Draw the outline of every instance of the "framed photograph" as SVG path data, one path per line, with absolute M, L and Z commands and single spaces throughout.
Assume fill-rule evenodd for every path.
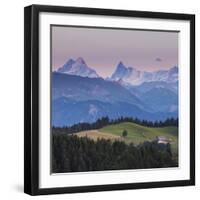
M 24 177 L 24 191 L 31 195 L 85 192 L 132 189 L 178 186 L 195 185 L 195 16 L 190 14 L 183 14 L 103 9 L 36 5 L 25 7 L 25 86 Z

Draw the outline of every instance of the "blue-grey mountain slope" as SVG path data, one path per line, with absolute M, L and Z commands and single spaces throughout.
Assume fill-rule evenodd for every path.
M 105 116 L 107 116 L 112 119 L 118 118 L 122 116 L 127 117 L 135 117 L 146 120 L 163 120 L 169 117 L 176 117 L 178 112 L 164 112 L 156 111 L 153 106 L 148 105 L 146 100 L 144 100 L 140 97 L 138 97 L 132 92 L 117 82 L 107 81 L 101 78 L 93 78 L 83 77 L 54 72 L 52 75 L 52 126 L 59 126 L 72 125 L 76 123 L 83 122 L 93 122 L 99 118 Z
M 136 105 L 141 108 L 145 108 L 145 104 L 138 98 L 128 90 L 116 82 L 105 81 L 104 79 L 100 78 L 93 78 L 83 77 L 65 74 L 55 72 L 53 73 L 52 74 L 52 95 L 53 99 L 56 99 L 60 97 L 65 97 L 69 99 L 73 99 L 77 101 L 96 100 L 104 102 L 108 102 L 111 103 L 120 101 L 125 102 Z
M 122 117 L 136 117 L 140 119 L 153 121 L 158 120 L 163 120 L 167 118 L 168 117 L 176 117 L 176 113 L 165 113 L 159 112 L 155 113 L 151 113 L 141 109 L 135 105 L 124 102 L 117 102 L 113 103 L 103 102 L 97 100 L 77 101 L 69 99 L 65 97 L 61 97 L 61 98 L 54 100 L 52 104 L 52 122 L 53 126 L 57 126 L 62 127 L 62 126 L 71 125 L 83 122 L 90 122 L 88 123 L 94 122 L 98 119 L 102 117 L 108 116 L 111 119 L 116 119 Z

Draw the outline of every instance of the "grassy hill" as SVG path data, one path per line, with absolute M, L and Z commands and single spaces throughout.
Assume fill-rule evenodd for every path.
M 77 135 L 79 137 L 87 137 L 94 140 L 95 141 L 102 138 L 108 140 L 106 139 L 111 140 L 121 140 L 123 139 L 119 136 L 113 134 L 107 133 L 101 132 L 103 131 L 95 130 L 86 130 L 88 131 L 83 131 L 76 133 L 72 134 L 75 135 Z
M 109 133 L 114 135 L 121 136 L 124 129 L 125 130 L 128 132 L 128 136 L 126 138 L 127 141 L 132 142 L 136 144 L 146 141 L 154 140 L 156 137 L 157 136 L 164 136 L 169 139 L 170 139 L 175 142 L 177 139 L 177 135 L 178 131 L 177 127 L 167 127 L 157 128 L 147 127 L 130 122 L 125 122 L 117 124 L 107 126 L 100 129 L 99 130 L 100 132 Z
M 157 136 L 163 136 L 171 141 L 171 146 L 174 159 L 177 159 L 178 157 L 178 128 L 174 126 L 164 127 L 157 128 L 147 127 L 133 123 L 129 122 L 118 123 L 120 124 L 111 125 L 107 126 L 100 129 L 99 128 L 99 132 L 103 132 L 105 135 L 105 133 L 112 134 L 116 136 L 121 136 L 124 129 L 125 130 L 128 132 L 128 136 L 123 140 L 128 143 L 132 142 L 135 144 L 143 143 L 145 141 L 151 141 L 155 139 L 156 139 Z

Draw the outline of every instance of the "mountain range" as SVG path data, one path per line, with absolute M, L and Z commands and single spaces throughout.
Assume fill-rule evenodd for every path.
M 172 82 L 177 82 L 178 80 L 178 68 L 179 67 L 175 66 L 168 70 L 161 70 L 153 72 L 140 71 L 136 69 L 131 67 L 126 67 L 121 61 L 117 66 L 115 71 L 109 79 L 112 80 L 117 81 L 122 80 L 124 83 L 134 85 L 139 85 L 145 82 L 153 82 L 162 81 L 171 83 Z
M 178 67 L 176 66 L 173 67 L 168 70 L 160 70 L 153 72 L 140 71 L 132 67 L 128 67 L 126 66 L 120 61 L 115 70 L 111 76 L 107 78 L 107 80 L 114 81 L 120 81 L 124 83 L 125 84 L 135 85 L 139 85 L 145 82 L 154 82 L 161 81 L 170 83 L 179 81 L 178 80 Z M 79 58 L 75 60 L 71 59 L 68 60 L 64 65 L 59 68 L 58 68 L 57 72 L 80 76 L 83 77 L 96 78 L 100 77 L 95 70 L 94 70 L 87 65 L 83 58 L 79 57 Z
M 98 75 L 96 71 L 90 68 L 82 58 L 78 58 L 77 60 L 70 59 L 56 71 L 52 73 L 52 125 L 57 126 L 72 125 L 76 123 L 85 122 L 93 122 L 102 117 L 107 116 L 111 119 L 118 118 L 122 116 L 127 117 L 136 117 L 145 120 L 149 120 L 153 121 L 158 120 L 163 120 L 169 117 L 178 117 L 178 68 L 174 67 L 168 70 L 162 70 L 154 72 L 143 72 L 130 67 L 126 67 L 121 61 L 117 66 L 115 71 L 109 78 L 104 79 Z

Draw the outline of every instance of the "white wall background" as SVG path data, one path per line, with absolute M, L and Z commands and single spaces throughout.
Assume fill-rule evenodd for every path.
M 200 4 L 199 0 L 168 0 L 164 1 L 158 0 L 141 0 L 137 1 L 131 0 L 83 0 L 53 0 L 49 1 L 41 0 L 5 0 L 1 1 L 0 22 L 0 95 L 0 146 L 0 199 L 18 199 L 22 200 L 36 198 L 40 200 L 48 198 L 53 199 L 85 200 L 102 199 L 136 199 L 160 199 L 164 200 L 177 198 L 182 200 L 191 199 L 197 199 L 200 194 L 200 122 L 200 68 L 197 67 L 200 63 L 198 56 L 200 53 L 199 39 L 200 29 L 199 21 L 200 17 Z M 196 89 L 196 118 L 196 167 L 197 171 L 196 176 L 196 186 L 155 189 L 136 190 L 79 194 L 55 195 L 35 197 L 29 196 L 23 193 L 23 107 L 23 7 L 32 4 L 41 4 L 92 7 L 136 10 L 157 11 L 166 12 L 189 13 L 196 14 Z

